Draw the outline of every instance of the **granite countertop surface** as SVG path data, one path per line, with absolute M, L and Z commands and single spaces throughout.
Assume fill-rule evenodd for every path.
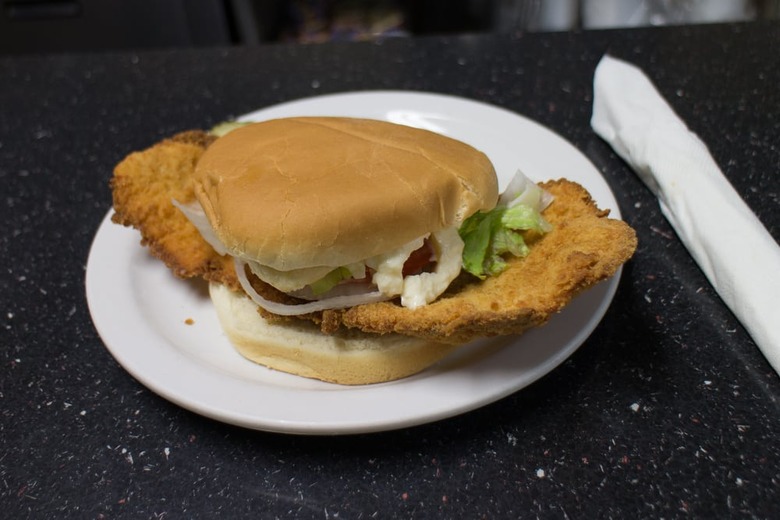
M 475 35 L 388 40 L 382 42 L 3 57 L 0 61 L 0 213 L 3 225 L 0 237 L 2 313 L 0 317 L 0 508 L 6 518 L 432 518 L 770 518 L 780 510 L 780 380 L 745 331 L 719 299 L 659 211 L 656 201 L 634 174 L 590 128 L 593 69 L 605 51 L 642 66 L 684 120 L 706 141 L 725 174 L 777 240 L 780 235 L 780 24 L 764 23 L 502 36 Z M 108 352 L 92 324 L 83 286 L 90 244 L 111 203 L 108 183 L 114 164 L 126 154 L 180 130 L 208 126 L 232 116 L 285 101 L 327 93 L 368 89 L 399 89 L 451 94 L 491 103 L 532 118 L 565 137 L 591 160 L 615 192 L 625 220 L 637 230 L 640 248 L 623 273 L 614 302 L 593 334 L 568 360 L 539 381 L 499 401 L 463 415 L 412 428 L 347 436 L 298 436 L 250 430 L 207 419 L 159 397 L 126 372 Z M 235 399 L 262 399 L 263 395 L 238 395 Z

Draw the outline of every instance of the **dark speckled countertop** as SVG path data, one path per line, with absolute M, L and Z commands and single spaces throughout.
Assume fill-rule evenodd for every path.
M 395 40 L 375 43 L 9 57 L 0 58 L 1 299 L 0 332 L 0 509 L 4 518 L 189 518 L 193 517 L 328 518 L 773 518 L 780 509 L 780 381 L 733 315 L 723 305 L 662 216 L 652 195 L 589 126 L 593 68 L 606 50 L 642 66 L 689 125 L 707 142 L 724 172 L 777 240 L 780 235 L 780 25 L 774 23 L 492 37 L 478 36 Z M 85 264 L 93 235 L 110 206 L 108 182 L 114 164 L 127 153 L 179 130 L 210 125 L 229 116 L 288 100 L 325 93 L 365 89 L 411 89 L 453 94 L 504 106 L 554 129 L 584 152 L 610 182 L 626 219 L 638 232 L 640 248 L 625 269 L 615 301 L 597 330 L 571 358 L 534 385 L 474 412 L 428 425 L 384 433 L 329 437 L 301 437 L 247 430 L 206 419 L 158 397 L 125 372 L 105 348 L 92 325 L 84 291 Z

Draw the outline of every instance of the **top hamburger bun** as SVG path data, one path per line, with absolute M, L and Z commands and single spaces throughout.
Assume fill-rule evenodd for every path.
M 471 214 L 494 207 L 498 197 L 496 175 L 491 162 L 483 153 L 466 144 L 432 132 L 376 120 L 330 117 L 302 117 L 273 120 L 240 127 L 212 143 L 197 163 L 194 179 L 195 193 L 218 237 L 232 255 L 283 271 L 322 266 L 342 266 L 393 250 L 421 236 L 458 225 Z

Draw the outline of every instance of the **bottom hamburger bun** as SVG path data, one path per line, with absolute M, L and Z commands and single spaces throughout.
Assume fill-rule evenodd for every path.
M 332 335 L 325 335 L 316 324 L 306 321 L 298 321 L 270 323 L 259 314 L 254 303 L 241 292 L 234 291 L 222 284 L 210 283 L 209 292 L 223 330 L 237 351 L 247 359 L 275 370 L 328 382 L 350 385 L 369 384 L 397 380 L 417 373 L 433 365 L 460 346 L 438 342 L 395 334 L 376 335 L 353 331 Z

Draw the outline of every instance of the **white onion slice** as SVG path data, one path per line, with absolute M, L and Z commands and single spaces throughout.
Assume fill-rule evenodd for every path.
M 518 204 L 525 204 L 530 206 L 540 212 L 544 210 L 551 203 L 553 198 L 551 194 L 542 189 L 525 175 L 522 171 L 518 169 L 509 184 L 499 198 L 498 206 L 512 207 Z
M 254 289 L 249 281 L 245 271 L 245 262 L 234 257 L 234 263 L 237 276 L 241 286 L 254 302 L 269 312 L 284 316 L 295 316 L 324 310 L 344 308 L 364 304 L 388 300 L 387 296 L 378 291 L 356 295 L 341 296 L 300 304 L 290 305 L 271 301 L 264 298 Z
M 338 284 L 328 291 L 323 294 L 315 295 L 309 285 L 301 289 L 287 293 L 292 296 L 300 299 L 313 301 L 318 300 L 328 299 L 339 296 L 355 296 L 368 294 L 376 290 L 376 286 L 369 281 L 360 281 L 349 280 Z
M 218 254 L 223 255 L 227 254 L 227 249 L 217 236 L 199 202 L 196 200 L 188 204 L 184 204 L 172 198 L 173 205 L 182 212 L 187 219 L 196 227 L 201 235 Z
M 464 247 L 464 243 L 459 234 L 457 228 L 451 227 L 432 233 L 436 248 L 440 253 L 434 272 L 425 272 L 412 276 L 407 276 L 403 281 L 403 291 L 401 295 L 401 303 L 403 307 L 414 309 L 428 304 L 440 296 L 449 286 L 462 270 L 462 255 Z

